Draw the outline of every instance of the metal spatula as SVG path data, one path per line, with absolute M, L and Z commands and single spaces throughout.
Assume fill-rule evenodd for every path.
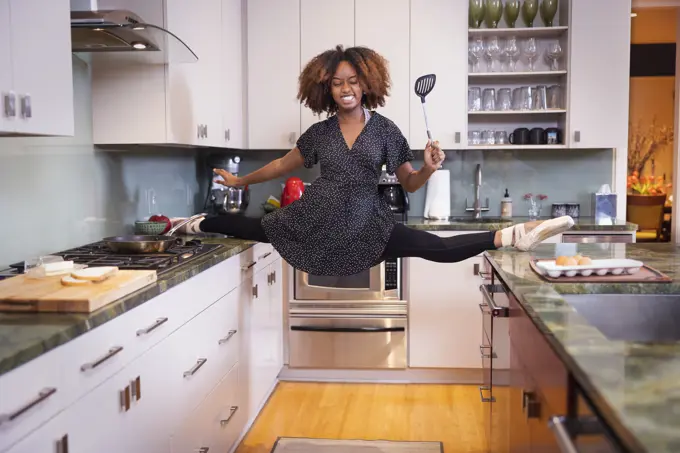
M 433 142 L 432 136 L 429 128 L 425 106 L 425 97 L 431 92 L 435 85 L 436 79 L 436 74 L 428 74 L 420 77 L 416 80 L 414 88 L 416 94 L 420 97 L 424 115 L 427 132 L 428 139 Z

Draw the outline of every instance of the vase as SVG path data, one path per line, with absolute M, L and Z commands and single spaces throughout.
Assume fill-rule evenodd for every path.
M 485 11 L 484 4 L 484 0 L 469 0 L 469 24 L 471 28 L 479 28 L 484 17 Z
M 501 0 L 485 0 L 485 16 L 486 24 L 488 28 L 497 28 L 499 20 L 501 19 L 503 12 L 503 5 Z
M 538 12 L 538 0 L 524 0 L 522 6 L 522 17 L 524 22 L 527 27 L 533 27 L 533 22 Z
M 514 28 L 517 20 L 519 16 L 520 8 L 520 0 L 507 0 L 505 4 L 505 18 L 508 28 Z
M 526 200 L 528 204 L 528 216 L 530 220 L 536 220 L 540 217 L 542 206 L 542 202 L 537 199 L 532 197 Z
M 542 0 L 540 7 L 540 14 L 545 26 L 548 27 L 553 27 L 553 20 L 557 12 L 558 6 L 558 0 Z

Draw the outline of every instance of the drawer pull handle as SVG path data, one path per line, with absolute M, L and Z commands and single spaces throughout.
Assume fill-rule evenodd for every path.
M 558 416 L 554 416 L 549 419 L 549 428 L 553 431 L 560 451 L 564 453 L 579 453 L 566 426 L 566 418 Z
M 228 333 L 228 335 L 218 341 L 218 344 L 223 344 L 229 341 L 237 332 L 237 330 L 230 330 Z
M 139 336 L 147 334 L 151 332 L 161 325 L 168 321 L 168 317 L 163 317 L 156 319 L 153 324 L 148 327 L 137 330 L 136 335 Z
M 199 358 L 194 366 L 189 370 L 184 372 L 183 376 L 186 378 L 194 375 L 207 361 L 207 359 L 203 358 Z
M 230 421 L 238 410 L 240 408 L 237 406 L 231 406 L 230 408 L 230 412 L 229 416 L 225 419 L 220 421 L 220 423 L 221 427 L 225 427 Z
M 480 396 L 481 402 L 485 403 L 489 402 L 491 403 L 495 402 L 495 398 L 492 396 L 489 398 L 485 398 L 483 395 L 483 391 L 485 390 L 489 390 L 490 392 L 490 387 L 486 386 L 480 386 L 479 389 Z
M 252 261 L 247 264 L 248 265 L 242 266 L 242 270 L 245 271 L 246 271 L 251 268 L 256 264 L 256 261 Z
M 196 451 L 199 453 L 208 453 L 210 449 L 209 447 L 201 447 Z
M 268 252 L 266 253 L 259 258 L 260 259 L 264 259 L 270 256 L 271 254 L 271 252 Z
M 117 354 L 124 349 L 122 346 L 115 346 L 110 349 L 106 354 L 94 361 L 81 365 L 81 371 L 85 371 L 96 368 L 98 366 Z
M 137 400 L 138 401 L 141 397 L 141 379 L 139 375 L 136 379 L 131 382 L 131 397 Z
M 56 393 L 57 389 L 53 387 L 49 387 L 40 391 L 36 397 L 25 405 L 21 407 L 14 412 L 7 414 L 0 414 L 0 425 L 10 422 L 14 420 L 32 408 L 45 400 L 55 393 Z
M 120 391 L 120 400 L 121 410 L 123 411 L 127 411 L 130 409 L 131 397 L 130 386 L 126 386 L 125 389 Z
M 276 272 L 275 270 L 272 274 L 272 283 L 276 283 Z
M 68 436 L 66 433 L 62 438 L 57 441 L 57 453 L 68 453 L 69 449 L 68 448 Z
M 259 298 L 258 284 L 257 286 L 257 284 L 253 287 L 252 292 L 253 297 L 258 298 Z

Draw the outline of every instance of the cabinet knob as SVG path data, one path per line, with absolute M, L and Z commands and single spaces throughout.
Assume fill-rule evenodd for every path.
M 29 94 L 24 94 L 21 98 L 20 104 L 21 106 L 21 116 L 24 118 L 29 119 L 27 118 L 32 118 L 32 114 L 31 97 Z
M 56 449 L 57 453 L 68 453 L 69 450 L 68 445 L 68 436 L 66 433 L 62 438 L 57 441 Z
M 12 118 L 16 116 L 16 96 L 14 92 L 10 92 L 3 95 L 3 99 L 4 111 L 5 117 Z
M 574 141 L 576 142 L 580 142 L 581 136 L 581 135 L 580 131 L 574 131 Z
M 253 288 L 252 295 L 256 298 L 260 297 L 258 295 L 259 292 L 258 289 L 258 285 L 255 285 Z

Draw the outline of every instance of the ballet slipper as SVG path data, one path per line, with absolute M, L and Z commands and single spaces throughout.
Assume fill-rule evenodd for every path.
M 200 217 L 191 221 L 180 227 L 176 230 L 177 233 L 186 234 L 194 234 L 201 233 L 199 226 L 204 219 L 204 217 Z M 183 221 L 187 219 L 187 217 L 180 217 L 176 218 L 171 218 L 170 221 L 173 228 L 178 224 Z
M 573 219 L 569 216 L 563 216 L 544 221 L 534 228 L 527 232 L 524 224 L 515 225 L 501 230 L 501 242 L 503 247 L 507 247 L 512 246 L 521 251 L 531 251 L 539 244 L 548 238 L 561 233 L 573 227 L 574 223 Z

